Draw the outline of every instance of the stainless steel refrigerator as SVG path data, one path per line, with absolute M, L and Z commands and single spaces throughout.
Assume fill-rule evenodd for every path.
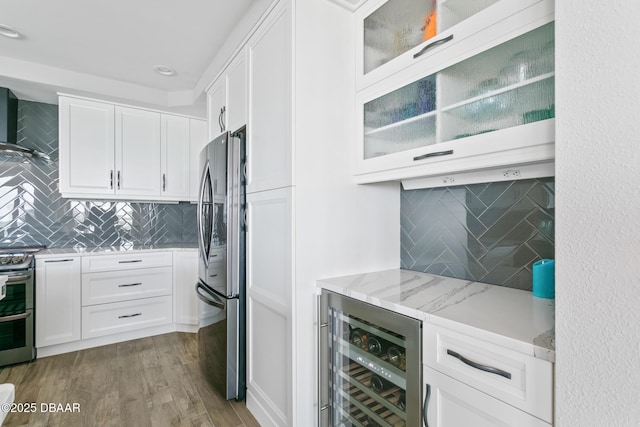
M 244 400 L 246 387 L 245 374 L 245 231 L 245 189 L 244 181 L 245 133 L 244 128 L 234 133 L 226 132 L 208 144 L 200 153 L 201 178 L 197 209 L 197 218 L 199 242 L 199 278 L 195 292 L 206 308 L 201 312 L 198 338 L 200 367 L 205 378 L 227 399 Z

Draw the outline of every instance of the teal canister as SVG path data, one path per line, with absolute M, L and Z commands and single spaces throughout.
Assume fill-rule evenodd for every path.
M 546 298 L 550 299 L 555 297 L 555 261 L 550 259 L 543 259 L 534 263 L 532 268 L 533 290 L 533 296 L 541 298 Z

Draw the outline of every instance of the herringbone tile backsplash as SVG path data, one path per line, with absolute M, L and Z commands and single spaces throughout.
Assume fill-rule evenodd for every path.
M 539 179 L 489 183 L 419 190 L 402 191 L 401 202 L 401 268 L 528 290 L 532 287 L 531 264 L 541 258 L 554 258 L 554 178 Z
M 41 244 L 53 248 L 80 246 L 90 247 L 101 246 L 125 246 L 148 244 L 172 244 L 197 243 L 195 204 L 173 204 L 91 201 L 78 201 L 61 198 L 57 190 L 58 176 L 58 106 L 20 100 L 18 115 L 18 144 L 26 147 L 35 148 L 49 155 L 52 160 L 51 164 L 37 159 L 27 162 L 0 152 L 0 246 Z

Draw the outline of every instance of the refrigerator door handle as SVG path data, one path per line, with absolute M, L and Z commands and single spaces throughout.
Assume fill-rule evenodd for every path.
M 205 303 L 221 310 L 225 310 L 225 304 L 222 302 L 213 294 L 204 287 L 203 287 L 201 283 L 197 283 L 195 287 L 196 289 L 196 293 L 199 299 Z
M 227 284 L 227 296 L 233 296 L 238 295 L 239 291 L 240 269 L 240 233 L 241 221 L 240 190 L 239 186 L 241 185 L 240 170 L 241 157 L 240 152 L 240 139 L 236 137 L 228 137 L 227 170 L 227 249 L 228 247 L 227 260 L 228 278 L 230 278 Z
M 204 243 L 204 233 L 203 226 L 203 199 L 205 188 L 205 183 L 207 179 L 210 174 L 210 165 L 208 161 L 206 161 L 202 176 L 200 180 L 197 208 L 197 224 L 198 232 L 199 252 L 201 256 L 204 263 L 205 267 L 208 267 L 209 261 L 208 262 L 209 255 L 206 251 Z

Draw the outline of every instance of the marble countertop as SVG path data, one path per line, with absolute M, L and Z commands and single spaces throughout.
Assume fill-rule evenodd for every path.
M 147 252 L 173 250 L 184 250 L 189 251 L 198 249 L 197 243 L 191 244 L 167 244 L 145 245 L 128 245 L 117 247 L 113 246 L 97 247 L 90 247 L 78 246 L 66 248 L 54 248 L 41 250 L 36 254 L 36 258 L 48 258 L 57 257 L 63 255 L 92 255 L 111 254 L 131 252 L 135 251 L 142 252 Z
M 392 270 L 319 280 L 317 286 L 387 309 L 491 342 L 545 360 L 555 362 L 555 345 L 554 324 L 555 300 L 532 297 L 532 292 L 406 270 Z

